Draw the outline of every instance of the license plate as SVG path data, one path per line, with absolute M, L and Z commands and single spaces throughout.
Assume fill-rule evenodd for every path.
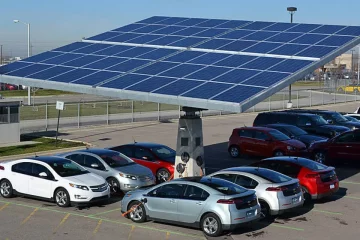
M 335 187 L 334 183 L 333 185 L 332 183 L 330 186 L 330 189 L 334 189 Z
M 246 214 L 246 217 L 251 217 L 255 215 L 255 210 L 250 210 L 252 211 L 248 211 Z
M 296 197 L 292 199 L 292 203 L 296 203 L 300 200 L 298 199 L 300 198 Z

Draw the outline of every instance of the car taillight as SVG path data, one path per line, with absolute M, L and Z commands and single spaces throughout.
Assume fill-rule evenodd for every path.
M 278 192 L 279 191 L 284 191 L 288 189 L 285 187 L 269 187 L 265 190 L 268 191 L 274 191 Z
M 0 166 L 0 170 L 5 170 L 4 166 Z
M 321 176 L 318 174 L 308 174 L 304 177 L 309 178 L 318 178 Z
M 241 204 L 243 201 L 239 199 L 221 199 L 217 201 L 217 203 L 224 204 Z

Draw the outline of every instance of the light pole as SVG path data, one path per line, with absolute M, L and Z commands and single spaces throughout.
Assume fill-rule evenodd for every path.
M 290 22 L 291 23 L 293 23 L 293 17 L 294 13 L 298 10 L 297 9 L 296 7 L 287 7 L 287 11 L 289 12 L 291 17 Z M 289 86 L 289 100 L 287 106 L 287 108 L 291 108 L 292 106 L 292 98 L 291 93 L 292 89 L 291 88 L 291 83 Z
M 360 76 L 360 68 L 359 70 L 360 64 L 360 44 L 358 47 L 358 55 L 357 70 L 357 83 L 359 86 Z
M 28 47 L 28 57 L 32 56 L 31 55 L 30 42 L 30 25 L 29 23 L 25 23 L 18 20 L 14 20 L 14 23 L 24 23 L 22 24 L 27 25 L 28 35 L 27 41 Z M 31 105 L 31 89 L 29 85 L 28 88 L 28 105 Z

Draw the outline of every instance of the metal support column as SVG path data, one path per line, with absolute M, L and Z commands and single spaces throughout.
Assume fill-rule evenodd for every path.
M 132 99 L 131 104 L 132 102 L 131 107 L 131 108 L 132 112 L 131 110 L 132 117 L 131 122 L 134 122 L 134 102 Z
M 78 114 L 78 128 L 80 128 L 80 103 L 78 103 L 78 112 L 77 110 Z
M 109 100 L 107 100 L 107 114 L 106 112 L 107 116 L 107 120 L 105 121 L 107 121 L 107 125 L 109 125 Z

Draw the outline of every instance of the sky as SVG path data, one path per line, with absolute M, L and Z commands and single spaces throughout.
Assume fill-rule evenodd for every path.
M 293 5 L 299 9 L 294 16 L 294 22 L 328 24 L 353 25 L 360 25 L 360 0 L 343 0 L 339 1 L 319 0 L 228 0 L 0 0 L 0 45 L 3 45 L 3 55 L 26 57 L 27 53 L 27 29 L 25 25 L 13 22 L 14 18 L 31 25 L 31 32 L 32 52 L 35 54 L 77 41 L 84 37 L 90 37 L 155 15 L 164 16 L 193 17 L 227 19 L 273 21 L 286 22 L 291 20 L 286 8 Z

